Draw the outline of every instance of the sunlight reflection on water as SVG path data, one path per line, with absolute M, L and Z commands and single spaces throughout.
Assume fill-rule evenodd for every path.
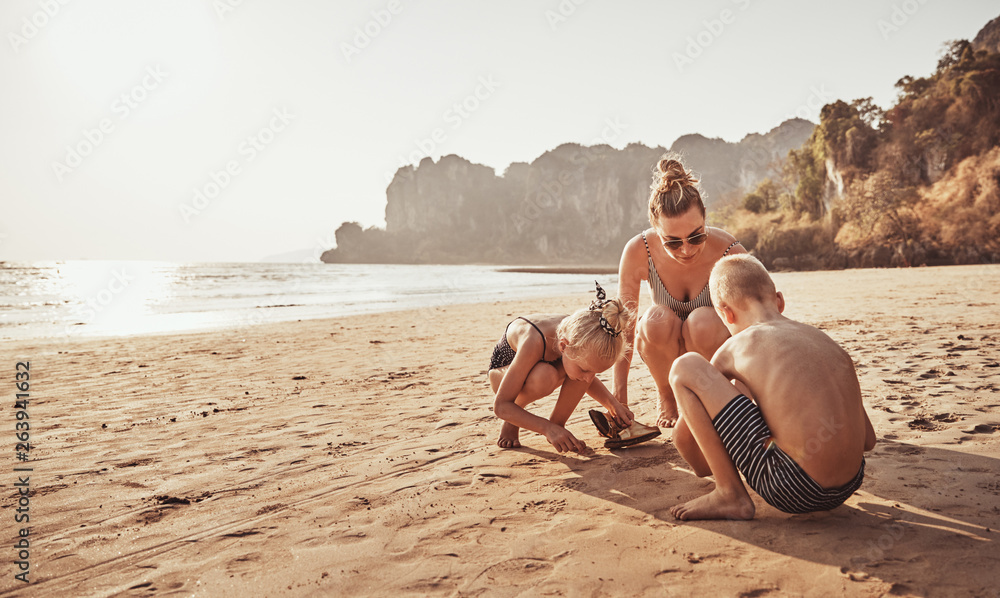
M 501 272 L 494 266 L 433 266 L 294 263 L 180 263 L 133 261 L 71 261 L 27 264 L 0 263 L 0 338 L 20 338 L 74 336 L 111 336 L 246 326 L 268 322 L 307 319 L 461 303 L 470 303 L 580 293 L 582 306 L 590 300 L 595 276 L 588 274 L 552 274 Z M 607 289 L 616 286 L 617 276 L 597 276 Z

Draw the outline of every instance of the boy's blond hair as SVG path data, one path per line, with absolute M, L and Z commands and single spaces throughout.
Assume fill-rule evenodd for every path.
M 717 306 L 721 304 L 743 308 L 747 306 L 748 299 L 760 302 L 776 295 L 776 287 L 766 269 L 758 259 L 748 254 L 739 254 L 724 257 L 715 264 L 710 275 L 710 292 L 713 304 Z

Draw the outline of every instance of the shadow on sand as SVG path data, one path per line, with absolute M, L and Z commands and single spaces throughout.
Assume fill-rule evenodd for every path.
M 793 516 L 770 507 L 751 491 L 758 511 L 753 521 L 675 521 L 668 508 L 712 490 L 713 481 L 696 477 L 670 443 L 658 441 L 608 454 L 600 453 L 581 459 L 561 459 L 578 478 L 566 481 L 567 488 L 632 508 L 674 525 L 695 527 L 779 554 L 839 568 L 843 574 L 858 581 L 875 577 L 893 585 L 890 594 L 1000 596 L 996 574 L 1000 567 L 1000 477 L 1000 459 L 940 448 L 931 448 L 883 439 L 867 457 L 866 478 L 861 490 L 833 511 Z M 519 449 L 544 458 L 560 458 L 551 452 Z

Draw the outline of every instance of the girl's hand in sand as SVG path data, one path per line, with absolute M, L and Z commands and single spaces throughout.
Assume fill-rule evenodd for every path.
M 581 453 L 588 449 L 586 444 L 578 439 L 564 427 L 556 424 L 551 424 L 545 434 L 546 438 L 554 447 L 559 453 L 570 451 Z

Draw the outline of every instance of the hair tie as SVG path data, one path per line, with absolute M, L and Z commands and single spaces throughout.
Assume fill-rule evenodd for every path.
M 590 305 L 590 311 L 602 312 L 605 305 L 611 302 L 606 299 L 606 292 L 595 279 L 597 297 Z M 602 329 L 607 333 L 613 337 L 619 336 L 620 332 L 615 330 L 607 321 L 602 313 L 599 319 Z

